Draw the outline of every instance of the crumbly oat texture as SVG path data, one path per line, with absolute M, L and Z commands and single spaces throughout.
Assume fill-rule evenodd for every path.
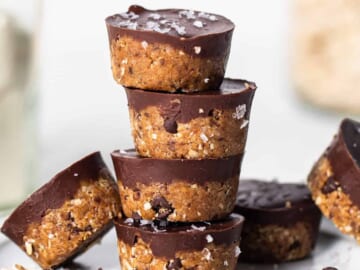
M 72 199 L 66 201 L 59 209 L 49 209 L 42 219 L 40 223 L 32 223 L 28 228 L 23 238 L 24 242 L 22 249 L 40 265 L 43 269 L 48 269 L 61 264 L 78 253 L 80 248 L 87 247 L 95 238 L 111 227 L 113 217 L 120 215 L 120 204 L 116 188 L 110 180 L 100 179 L 97 181 L 82 181 L 79 189 Z
M 212 158 L 226 157 L 242 153 L 244 152 L 247 137 L 248 125 L 248 121 L 243 114 L 237 115 L 235 109 L 217 110 L 213 110 L 210 116 L 194 118 L 187 123 L 177 123 L 177 128 L 176 133 L 171 133 L 166 130 L 164 126 L 164 120 L 158 107 L 150 106 L 138 112 L 129 107 L 133 139 L 137 150 L 140 155 L 147 157 L 152 157 L 168 159 L 179 158 L 193 159 L 214 157 Z
M 311 225 L 305 222 L 298 222 L 290 226 L 270 225 L 254 224 L 248 221 L 244 225 L 240 247 L 242 252 L 239 260 L 258 262 L 272 262 L 270 263 L 295 260 L 303 258 L 310 254 L 314 246 L 315 239 L 312 233 Z
M 360 22 L 359 18 L 360 10 L 360 5 L 358 1 L 351 0 L 347 1 L 307 0 L 296 0 L 294 7 L 294 29 L 293 56 L 294 60 L 293 67 L 293 76 L 299 92 L 305 99 L 317 105 L 345 111 L 360 112 L 360 93 L 355 86 L 360 85 L 360 65 L 358 64 L 360 52 Z
M 214 220 L 223 218 L 232 212 L 234 206 L 238 184 L 238 177 L 235 176 L 223 182 L 208 182 L 201 185 L 179 180 L 170 184 L 161 184 L 155 182 L 151 185 L 137 184 L 134 189 L 122 185 L 121 180 L 118 181 L 120 192 L 122 206 L 125 216 L 130 217 L 139 216 L 143 219 L 151 220 L 156 219 L 167 220 L 173 222 L 192 222 Z
M 237 258 L 240 252 L 238 248 L 238 240 L 236 243 L 229 245 L 216 245 L 212 243 L 206 245 L 204 249 L 200 251 L 178 251 L 173 259 L 160 258 L 154 256 L 151 249 L 148 244 L 144 242 L 141 238 L 138 238 L 136 243 L 132 246 L 130 246 L 120 240 L 118 242 L 118 250 L 122 269 L 127 270 L 135 269 L 140 270 L 179 270 L 192 269 L 211 270 L 234 270 L 236 267 Z
M 112 40 L 110 45 L 112 70 L 114 79 L 120 84 L 129 87 L 134 87 L 142 89 L 155 90 L 173 92 L 180 90 L 187 92 L 192 92 L 213 89 L 217 89 L 220 85 L 223 79 L 228 58 L 229 51 L 224 51 L 222 57 L 195 57 L 184 52 L 167 44 L 155 43 L 149 43 L 145 41 L 136 40 L 128 36 L 123 36 L 116 40 Z M 201 47 L 193 49 L 196 51 L 201 51 Z
M 326 157 L 322 157 L 314 166 L 308 178 L 308 184 L 310 191 L 311 189 L 312 196 L 316 204 L 327 218 L 331 219 L 336 226 L 342 233 L 354 236 L 356 240 L 360 243 L 360 209 L 355 205 L 353 203 L 348 195 L 342 191 L 342 188 L 336 184 L 338 182 L 334 179 L 331 165 L 329 161 Z M 338 187 L 327 191 L 326 186 L 332 185 L 334 185 Z

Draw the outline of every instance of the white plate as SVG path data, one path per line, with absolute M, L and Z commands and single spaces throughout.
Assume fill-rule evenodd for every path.
M 278 265 L 239 264 L 238 270 L 317 270 L 321 270 L 327 266 L 332 266 L 336 267 L 340 270 L 359 270 L 360 257 L 359 254 L 360 248 L 353 239 L 343 236 L 327 221 L 323 222 L 317 246 L 311 257 L 300 261 Z M 100 244 L 96 245 L 90 249 L 84 254 L 74 261 L 78 264 L 70 269 L 89 270 L 96 270 L 101 267 L 104 270 L 120 270 L 117 254 L 116 237 L 114 229 L 104 237 Z M 14 264 L 20 264 L 29 269 L 39 269 L 17 246 L 1 235 L 0 238 L 0 270 L 7 269 L 13 269 Z

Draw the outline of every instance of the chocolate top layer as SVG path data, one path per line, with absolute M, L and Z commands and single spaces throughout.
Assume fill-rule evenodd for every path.
M 157 257 L 164 257 L 170 259 L 175 257 L 176 252 L 181 251 L 193 251 L 202 250 L 207 244 L 212 243 L 216 245 L 229 245 L 238 241 L 239 241 L 244 220 L 242 216 L 236 214 L 232 214 L 227 218 L 221 221 L 200 223 L 174 223 L 170 224 L 165 228 L 158 228 L 153 222 L 143 221 L 140 224 L 134 223 L 132 219 L 123 219 L 115 222 L 118 238 L 120 240 L 129 245 L 133 246 L 136 241 L 139 236 L 145 243 L 149 244 L 153 254 Z
M 100 178 L 109 179 L 113 180 L 113 179 L 101 156 L 100 152 L 95 152 L 78 161 L 56 175 L 47 183 L 35 192 L 28 198 L 17 208 L 14 211 L 2 226 L 1 231 L 5 234 L 17 244 L 22 246 L 23 242 L 23 238 L 29 225 L 35 222 L 40 222 L 48 209 L 56 209 L 62 206 L 65 201 L 73 198 L 80 186 L 81 181 L 96 181 Z
M 123 185 L 132 188 L 136 187 L 136 183 L 139 183 L 147 185 L 154 183 L 170 183 L 178 180 L 192 183 L 203 184 L 210 181 L 214 181 L 223 182 L 234 176 L 238 176 L 240 172 L 240 167 L 243 155 L 237 155 L 224 158 L 214 159 L 203 159 L 199 160 L 181 159 L 162 159 L 141 157 L 133 149 L 122 151 L 116 150 L 111 154 L 115 169 L 117 179 L 121 181 Z
M 235 26 L 231 21 L 222 16 L 198 11 L 174 9 L 148 10 L 140 6 L 132 5 L 127 12 L 113 15 L 106 18 L 106 22 L 109 36 L 109 40 L 117 39 L 122 36 L 129 36 L 140 41 L 144 40 L 151 43 L 167 43 L 184 51 L 189 54 L 202 57 L 223 55 L 230 46 L 233 31 Z M 201 47 L 200 53 L 196 55 L 194 47 Z
M 186 123 L 195 118 L 202 117 L 207 117 L 211 115 L 214 109 L 224 110 L 227 109 L 233 109 L 235 114 L 237 108 L 244 110 L 245 118 L 249 118 L 253 98 L 255 93 L 256 87 L 255 83 L 243 80 L 233 79 L 226 78 L 223 82 L 219 89 L 215 89 L 210 91 L 205 91 L 193 93 L 175 93 L 171 94 L 167 93 L 146 91 L 138 89 L 129 88 L 125 88 L 127 94 L 129 107 L 138 112 L 150 106 L 155 106 L 159 108 L 164 119 L 172 119 L 177 122 Z
M 325 155 L 329 160 L 334 174 L 334 179 L 341 187 L 344 193 L 348 194 L 354 204 L 360 207 L 360 167 L 359 169 L 360 161 L 360 123 L 350 119 L 344 119 L 341 124 L 338 134 L 334 139 L 330 147 L 326 150 Z
M 305 184 L 279 183 L 275 181 L 241 180 L 238 192 L 235 212 L 244 215 L 246 219 L 259 223 L 270 224 L 290 224 L 299 220 L 306 219 L 306 215 L 315 216 L 318 220 L 320 217 L 320 212 L 312 201 L 310 193 Z

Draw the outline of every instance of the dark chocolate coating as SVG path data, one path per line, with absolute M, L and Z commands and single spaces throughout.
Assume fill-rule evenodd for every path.
M 125 88 L 127 95 L 129 108 L 139 112 L 149 106 L 154 106 L 159 108 L 164 119 L 171 120 L 172 123 L 186 123 L 193 119 L 200 117 L 209 117 L 214 109 L 222 110 L 229 109 L 235 109 L 237 106 L 245 104 L 246 106 L 246 111 L 245 118 L 249 118 L 253 98 L 255 93 L 256 87 L 255 83 L 243 80 L 225 78 L 219 89 L 192 93 L 175 93 L 171 94 L 167 93 L 146 91 L 132 88 Z
M 334 139 L 332 143 L 325 153 L 325 157 L 327 157 L 330 163 L 334 175 L 333 176 L 336 182 L 333 186 L 337 185 L 341 187 L 343 192 L 346 193 L 354 204 L 360 207 L 360 170 L 359 166 L 360 162 L 360 123 L 350 119 L 344 119 L 341 124 L 338 134 Z M 328 188 L 327 193 L 332 192 Z
M 138 6 L 130 6 L 128 12 L 107 17 L 106 21 L 110 42 L 123 36 L 128 36 L 140 41 L 146 41 L 152 43 L 163 43 L 168 44 L 189 54 L 198 57 L 222 56 L 230 48 L 233 30 L 235 26 L 231 21 L 222 16 L 196 11 L 189 11 L 177 9 L 148 10 Z M 197 55 L 194 50 L 195 46 L 201 47 L 201 52 Z
M 208 181 L 214 181 L 223 182 L 234 176 L 238 176 L 240 172 L 240 167 L 243 155 L 241 154 L 224 158 L 214 159 L 216 158 L 192 160 L 188 159 L 163 159 L 140 157 L 133 149 L 122 151 L 117 150 L 111 153 L 117 179 L 122 181 L 123 185 L 132 188 L 136 187 L 136 183 L 141 183 L 147 185 L 154 183 L 171 183 L 177 180 L 192 183 L 203 184 Z
M 255 223 L 264 224 L 283 225 L 285 226 L 293 224 L 299 221 L 309 221 L 317 228 L 322 214 L 313 202 L 309 191 L 306 185 L 301 184 L 283 183 L 254 180 L 241 180 L 241 184 L 239 186 L 237 200 L 234 212 L 244 215 L 246 219 Z
M 47 210 L 60 208 L 64 202 L 73 198 L 80 186 L 81 181 L 97 181 L 100 177 L 102 178 L 114 180 L 104 162 L 101 156 L 100 152 L 95 152 L 78 161 L 56 175 L 47 183 L 35 192 L 28 198 L 17 208 L 13 212 L 3 225 L 1 231 L 17 244 L 19 246 L 23 245 L 23 238 L 29 225 L 35 222 L 40 222 Z
M 143 225 L 139 225 L 136 223 L 129 223 L 124 219 L 115 222 L 118 239 L 131 246 L 135 244 L 138 236 L 140 238 L 149 245 L 155 257 L 164 257 L 170 259 L 175 257 L 176 252 L 181 251 L 196 251 L 201 250 L 208 244 L 207 237 L 209 235 L 211 236 L 215 245 L 229 245 L 238 241 L 239 241 L 244 220 L 242 216 L 235 214 L 233 214 L 221 221 L 201 223 L 174 223 L 170 224 L 165 228 L 157 229 L 152 222 L 149 224 Z

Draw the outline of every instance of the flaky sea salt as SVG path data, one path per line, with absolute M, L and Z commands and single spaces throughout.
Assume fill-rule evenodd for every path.
M 203 27 L 203 23 L 201 21 L 197 20 L 193 22 L 193 25 L 198 28 L 202 28 Z
M 192 10 L 181 10 L 183 11 L 179 11 L 179 13 L 178 13 L 180 18 L 182 17 L 186 17 L 188 19 L 196 19 L 195 12 Z
M 238 120 L 244 117 L 246 112 L 246 104 L 241 104 L 243 105 L 238 105 L 235 110 L 235 111 L 232 116 L 234 119 L 238 119 Z

